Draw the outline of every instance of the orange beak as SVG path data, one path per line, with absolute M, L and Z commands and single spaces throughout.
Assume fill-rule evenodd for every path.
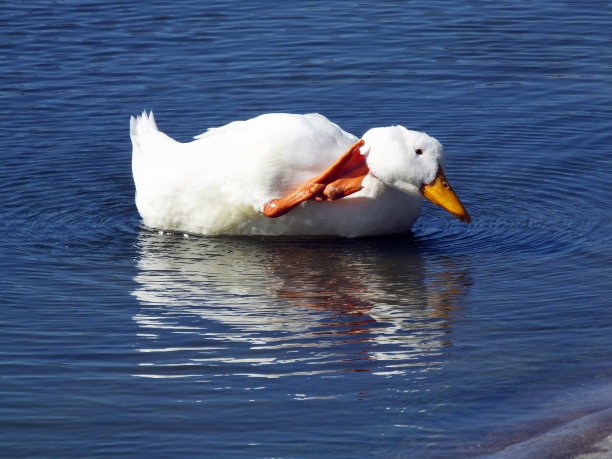
M 441 167 L 439 167 L 436 177 L 432 182 L 421 186 L 421 191 L 424 197 L 433 203 L 443 208 L 463 222 L 467 223 L 471 223 L 471 218 L 456 195 L 446 178 Z

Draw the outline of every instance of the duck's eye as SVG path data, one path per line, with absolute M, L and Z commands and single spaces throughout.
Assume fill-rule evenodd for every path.
M 415 153 L 418 155 L 422 155 L 423 153 L 422 149 L 418 148 L 419 149 L 415 149 Z

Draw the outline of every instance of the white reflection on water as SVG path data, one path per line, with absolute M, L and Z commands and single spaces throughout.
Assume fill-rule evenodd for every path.
M 207 379 L 222 375 L 241 375 L 270 378 L 353 371 L 384 375 L 429 371 L 440 366 L 443 349 L 451 344 L 449 337 L 453 316 L 469 283 L 467 274 L 447 265 L 442 269 L 426 268 L 413 240 L 408 236 L 395 239 L 344 240 L 338 239 L 240 239 L 198 238 L 144 232 L 139 236 L 138 288 L 133 292 L 143 308 L 134 317 L 140 328 L 142 364 L 140 377 L 195 377 Z

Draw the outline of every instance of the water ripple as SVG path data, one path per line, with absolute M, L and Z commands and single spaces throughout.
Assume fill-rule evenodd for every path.
M 497 252 L 548 253 L 570 253 L 584 249 L 585 240 L 594 243 L 601 243 L 601 237 L 609 234 L 611 225 L 606 211 L 612 194 L 608 189 L 606 177 L 598 171 L 612 166 L 609 158 L 601 157 L 592 163 L 577 163 L 561 157 L 548 161 L 540 156 L 531 159 L 522 158 L 521 167 L 514 165 L 506 166 L 500 162 L 499 166 L 478 170 L 477 176 L 467 161 L 452 170 L 463 186 L 461 196 L 466 195 L 465 203 L 473 218 L 473 222 L 467 226 L 461 225 L 430 206 L 425 206 L 423 215 L 416 223 L 414 231 L 419 241 L 430 246 L 466 253 Z
M 114 172 L 115 168 L 105 166 L 105 160 L 87 165 L 72 161 L 62 165 L 32 160 L 27 176 L 20 177 L 8 167 L 6 172 L 10 175 L 16 176 L 6 194 L 4 208 L 5 219 L 4 224 L 8 221 L 18 221 L 20 226 L 8 228 L 7 234 L 13 241 L 12 249 L 21 255 L 25 255 L 65 248 L 95 247 L 114 238 L 133 237 L 140 222 L 131 199 L 133 185 L 131 178 L 124 170 L 119 176 Z M 45 176 L 44 181 L 32 181 L 32 177 L 40 177 Z

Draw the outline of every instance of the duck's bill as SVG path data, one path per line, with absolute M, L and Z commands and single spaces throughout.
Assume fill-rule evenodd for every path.
M 463 222 L 467 223 L 471 223 L 471 218 L 454 192 L 444 175 L 441 166 L 438 170 L 436 177 L 431 183 L 421 186 L 421 191 L 424 197 L 433 203 L 443 208 Z

